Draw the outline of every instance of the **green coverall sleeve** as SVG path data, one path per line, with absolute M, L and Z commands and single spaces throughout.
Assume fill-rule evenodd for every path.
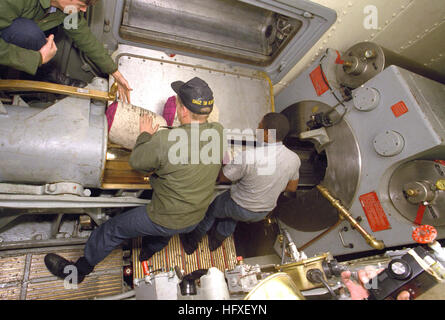
M 162 150 L 162 144 L 159 138 L 159 134 L 152 135 L 146 132 L 144 132 L 139 135 L 134 148 L 131 154 L 129 162 L 133 169 L 141 171 L 150 172 L 160 168 L 161 164 Z
M 6 42 L 0 38 L 0 65 L 4 65 L 34 75 L 41 64 L 41 56 L 39 52 L 22 48 Z M 21 16 L 21 9 L 23 5 L 21 0 L 0 0 L 0 31 L 10 26 L 15 19 Z
M 79 15 L 78 22 L 78 28 L 64 29 L 66 34 L 70 37 L 80 50 L 86 54 L 101 70 L 102 72 L 107 74 L 111 74 L 118 70 L 118 66 L 112 59 L 104 47 L 97 39 L 90 30 L 87 23 L 86 19 Z

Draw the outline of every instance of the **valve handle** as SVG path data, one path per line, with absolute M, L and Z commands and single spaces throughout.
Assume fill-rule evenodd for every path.
M 434 242 L 437 236 L 437 230 L 432 226 L 427 225 L 423 225 L 418 227 L 413 230 L 412 235 L 413 240 L 420 244 L 426 244 Z

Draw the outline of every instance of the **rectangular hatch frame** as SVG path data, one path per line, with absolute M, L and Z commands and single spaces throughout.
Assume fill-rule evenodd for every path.
M 122 44 L 214 61 L 264 72 L 269 76 L 273 84 L 277 83 L 293 68 L 335 22 L 337 18 L 336 11 L 306 0 L 192 0 L 185 2 L 181 0 L 126 0 L 116 2 L 115 16 L 113 34 L 117 41 Z

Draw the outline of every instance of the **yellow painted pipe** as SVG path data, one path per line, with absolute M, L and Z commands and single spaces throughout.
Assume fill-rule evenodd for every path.
M 117 83 L 114 83 L 109 92 L 102 91 L 83 88 L 74 87 L 51 83 L 35 81 L 23 80 L 0 80 L 0 90 L 15 91 L 21 91 L 44 92 L 52 93 L 57 94 L 74 96 L 82 98 L 86 98 L 103 101 L 113 101 L 116 99 L 117 89 Z

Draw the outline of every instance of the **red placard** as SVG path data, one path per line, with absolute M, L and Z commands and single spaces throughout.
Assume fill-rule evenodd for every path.
M 396 118 L 397 118 L 408 112 L 409 110 L 406 105 L 403 101 L 401 101 L 391 107 L 391 109 Z
M 363 195 L 359 198 L 364 211 L 368 220 L 370 226 L 373 232 L 375 232 L 389 229 L 391 228 L 388 220 L 386 214 L 383 209 L 376 193 L 377 192 L 371 192 Z
M 329 90 L 329 86 L 326 83 L 324 75 L 320 66 L 318 66 L 315 70 L 311 72 L 310 77 L 312 81 L 313 85 L 318 96 L 320 96 Z

